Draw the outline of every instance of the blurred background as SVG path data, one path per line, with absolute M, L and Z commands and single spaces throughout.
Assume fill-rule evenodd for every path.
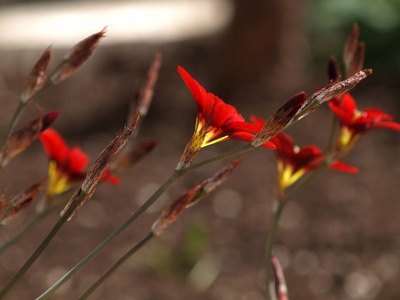
M 98 1 L 1 1 L 0 5 L 0 127 L 3 131 L 15 108 L 26 77 L 45 48 L 52 44 L 53 55 L 49 70 L 54 69 L 68 50 L 80 40 L 108 25 L 106 36 L 91 58 L 68 80 L 41 93 L 22 115 L 20 126 L 29 121 L 38 104 L 47 111 L 60 110 L 61 114 L 53 126 L 64 136 L 69 146 L 79 145 L 93 160 L 125 124 L 130 101 L 135 96 L 157 49 L 162 53 L 163 62 L 152 106 L 140 132 L 140 139 L 158 139 L 159 144 L 154 151 L 129 170 L 119 175 L 122 181 L 120 186 L 100 185 L 95 195 L 61 231 L 43 255 L 10 294 L 9 299 L 31 299 L 39 295 L 92 250 L 133 212 L 171 174 L 192 134 L 197 110 L 192 96 L 176 70 L 177 65 L 184 67 L 204 88 L 235 107 L 247 119 L 252 113 L 267 118 L 292 96 L 302 90 L 309 94 L 327 83 L 326 64 L 331 55 L 341 61 L 343 45 L 354 23 L 360 26 L 360 40 L 366 43 L 365 67 L 375 72 L 351 91 L 360 109 L 376 107 L 400 119 L 400 2 L 395 0 L 342 0 L 256 1 L 252 0 Z M 286 208 L 277 234 L 275 252 L 284 267 L 290 299 L 399 299 L 400 259 L 399 183 L 400 173 L 400 133 L 377 128 L 363 137 L 344 161 L 359 168 L 359 175 L 342 174 L 334 171 L 325 171 L 300 192 Z M 264 299 L 264 253 L 276 181 L 276 159 L 273 151 L 259 149 L 250 153 L 225 184 L 196 206 L 189 210 L 160 237 L 150 242 L 103 285 L 91 299 L 194 299 L 253 300 Z M 142 217 L 64 287 L 51 299 L 75 299 L 126 250 L 148 232 L 163 206 L 198 181 L 213 174 L 225 163 L 221 162 L 194 172 L 180 180 Z M 0 187 L 10 196 L 47 175 L 48 162 L 40 143 L 36 142 L 24 153 L 13 160 L 0 174 Z M 11 248 L 0 256 L 2 286 L 36 248 L 58 219 L 58 212 L 54 212 Z M 330 128 L 331 115 L 326 105 L 288 130 L 297 145 L 314 144 L 325 149 Z M 0 230 L 2 245 L 30 220 L 36 211 L 33 206 Z M 196 161 L 242 146 L 242 141 L 227 141 L 202 149 Z

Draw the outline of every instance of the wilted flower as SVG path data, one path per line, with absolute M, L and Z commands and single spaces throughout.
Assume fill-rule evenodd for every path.
M 39 135 L 39 138 L 42 143 L 46 153 L 50 160 L 49 169 L 49 183 L 47 189 L 47 194 L 50 198 L 67 190 L 76 183 L 82 180 L 86 177 L 86 173 L 84 171 L 88 163 L 89 159 L 87 155 L 81 151 L 79 147 L 69 148 L 64 140 L 56 130 L 52 129 L 47 129 Z M 120 180 L 116 177 L 105 173 L 104 178 L 106 181 L 114 184 L 118 184 Z
M 330 101 L 329 104 L 330 109 L 337 115 L 341 122 L 340 132 L 339 133 L 336 140 L 336 148 L 335 150 L 338 157 L 340 157 L 344 155 L 353 148 L 358 139 L 369 130 L 375 128 L 387 128 L 400 131 L 400 123 L 393 122 L 394 117 L 376 108 L 368 108 L 361 111 L 357 110 L 356 104 L 353 98 L 350 94 L 346 93 L 342 98 L 335 98 Z
M 198 113 L 196 120 L 195 131 L 190 141 L 185 150 L 177 167 L 178 170 L 189 166 L 200 149 L 223 140 L 230 139 L 239 139 L 249 141 L 255 136 L 250 133 L 256 133 L 260 131 L 261 127 L 255 124 L 247 123 L 234 107 L 225 103 L 218 97 L 211 93 L 207 93 L 203 87 L 196 81 L 182 68 L 178 67 L 179 73 L 192 93 L 197 105 Z M 276 148 L 270 141 L 264 145 L 274 150 Z

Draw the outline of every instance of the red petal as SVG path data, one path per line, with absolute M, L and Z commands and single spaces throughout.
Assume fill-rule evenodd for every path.
M 400 124 L 395 122 L 382 122 L 375 124 L 370 127 L 370 129 L 375 128 L 387 128 L 395 130 L 400 131 Z
M 351 125 L 353 122 L 353 118 L 354 114 L 343 109 L 333 101 L 329 101 L 328 103 L 329 107 L 337 116 L 343 123 L 347 125 Z
M 238 132 L 233 134 L 228 138 L 233 139 L 237 139 L 246 141 L 250 142 L 253 140 L 254 136 L 253 134 L 246 132 Z M 270 141 L 265 142 L 262 146 L 273 150 L 277 149 L 276 145 L 272 142 Z
M 89 159 L 87 155 L 81 151 L 81 149 L 77 147 L 75 147 L 70 150 L 69 151 L 68 163 L 67 168 L 68 172 L 73 173 L 82 173 L 86 167 L 88 163 Z
M 213 100 L 211 96 L 210 95 L 215 96 L 211 94 L 207 95 L 207 93 L 203 87 L 186 72 L 182 67 L 178 66 L 178 71 L 182 78 L 183 79 L 190 90 L 196 102 L 198 109 L 199 112 L 204 113 L 208 103 Z
M 270 140 L 276 145 L 277 149 L 278 157 L 280 160 L 284 160 L 288 157 L 290 157 L 294 156 L 294 145 L 293 141 L 290 136 L 283 132 L 280 132 L 274 137 Z
M 346 93 L 343 97 L 341 102 L 339 104 L 340 107 L 344 110 L 353 114 L 355 114 L 357 110 L 356 104 L 352 96 L 348 93 Z
M 263 126 L 266 122 L 265 120 L 261 118 L 254 115 L 253 115 L 251 116 L 250 117 L 251 121 L 259 125 Z
M 42 132 L 39 136 L 40 141 L 41 141 L 47 156 L 52 160 L 54 160 L 60 165 L 64 164 L 66 158 L 69 150 L 64 140 L 59 133 L 55 130 L 50 128 Z
M 354 174 L 358 173 L 358 169 L 352 166 L 351 166 L 339 161 L 336 162 L 329 166 L 330 169 L 333 169 L 349 173 Z
M 117 176 L 112 175 L 110 170 L 108 168 L 102 175 L 100 178 L 101 181 L 105 181 L 112 184 L 117 185 L 118 185 L 122 182 L 121 181 Z

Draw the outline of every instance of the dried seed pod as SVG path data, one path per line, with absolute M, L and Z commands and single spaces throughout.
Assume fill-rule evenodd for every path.
M 26 80 L 23 91 L 20 98 L 20 102 L 26 103 L 30 101 L 35 93 L 39 91 L 43 86 L 45 82 L 47 75 L 47 69 L 50 61 L 51 55 L 51 50 L 49 46 L 43 53 L 39 60 L 37 62 L 32 69 Z
M 300 92 L 289 100 L 275 113 L 268 119 L 260 131 L 255 137 L 250 144 L 254 147 L 257 147 L 262 145 L 281 131 L 283 130 L 296 114 L 302 106 L 306 98 L 306 94 L 304 92 Z
M 63 62 L 51 77 L 51 81 L 55 84 L 57 84 L 71 76 L 91 55 L 98 45 L 100 39 L 105 36 L 106 27 L 103 30 L 88 37 L 80 42 L 71 49 L 64 57 Z
M 84 181 L 79 189 L 82 192 L 87 195 L 81 202 L 79 206 L 69 218 L 69 220 L 71 219 L 78 209 L 88 201 L 94 193 L 96 188 L 99 181 L 102 177 L 104 173 L 108 170 L 111 160 L 120 150 L 127 142 L 131 136 L 135 128 L 139 118 L 137 115 L 136 121 L 127 127 L 119 134 L 114 139 L 100 154 L 90 168 Z M 70 199 L 65 207 L 61 213 L 63 216 L 67 210 L 71 207 L 76 198 L 80 193 L 75 195 Z

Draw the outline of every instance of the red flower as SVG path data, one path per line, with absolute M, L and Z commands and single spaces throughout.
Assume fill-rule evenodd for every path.
M 282 132 L 281 132 L 271 139 L 273 143 L 277 146 L 278 166 L 278 186 L 281 197 L 286 189 L 297 181 L 301 176 L 310 171 L 319 167 L 326 157 L 319 148 L 313 145 L 307 145 L 301 148 L 294 144 L 290 136 Z M 351 173 L 358 173 L 357 169 L 338 161 L 330 165 L 329 168 Z M 259 124 L 265 123 L 265 121 L 257 117 L 251 116 L 253 121 Z
M 358 139 L 369 130 L 375 128 L 387 128 L 400 131 L 400 124 L 392 121 L 395 120 L 393 116 L 389 115 L 378 109 L 374 108 L 368 108 L 361 111 L 357 110 L 356 103 L 350 94 L 346 93 L 342 98 L 334 98 L 329 101 L 329 107 L 337 116 L 341 122 L 341 129 L 336 141 L 336 150 L 340 156 L 342 156 L 352 149 Z
M 254 135 L 250 133 L 256 133 L 260 131 L 261 127 L 255 124 L 245 122 L 244 118 L 240 115 L 234 107 L 225 103 L 218 97 L 211 93 L 207 93 L 203 87 L 196 81 L 182 68 L 178 66 L 178 71 L 190 90 L 196 102 L 198 110 L 198 114 L 196 119 L 195 132 L 184 153 L 178 166 L 178 169 L 188 166 L 194 158 L 198 151 L 203 147 L 228 139 L 238 139 L 251 141 Z M 265 146 L 272 149 L 277 148 L 270 142 L 266 142 Z
M 49 182 L 47 190 L 47 194 L 51 197 L 61 193 L 67 190 L 76 183 L 85 178 L 86 174 L 84 171 L 88 163 L 89 159 L 87 155 L 81 151 L 79 147 L 68 148 L 66 143 L 56 130 L 50 128 L 42 132 L 39 136 L 40 141 L 41 141 L 46 153 L 50 160 L 49 171 Z M 103 173 L 103 179 L 111 183 L 118 184 L 119 180 L 116 176 L 111 176 L 110 172 Z

